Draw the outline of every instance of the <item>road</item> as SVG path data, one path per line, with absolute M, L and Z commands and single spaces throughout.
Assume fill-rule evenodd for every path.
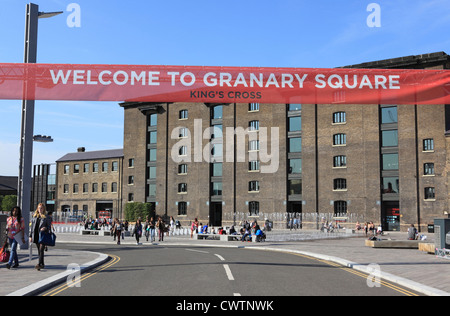
M 381 284 L 374 279 L 368 282 L 368 275 L 356 271 L 336 264 L 297 254 L 255 250 L 247 248 L 229 248 L 211 247 L 150 245 L 142 246 L 120 245 L 85 245 L 65 244 L 60 248 L 95 251 L 109 254 L 112 260 L 105 265 L 81 276 L 81 281 L 73 287 L 63 285 L 50 290 L 42 294 L 48 296 L 56 295 L 61 296 L 116 296 L 120 295 L 133 296 L 300 296 L 393 296 L 418 295 L 411 291 L 383 281 Z

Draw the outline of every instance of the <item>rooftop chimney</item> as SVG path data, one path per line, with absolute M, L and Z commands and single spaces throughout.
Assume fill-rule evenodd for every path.
M 77 150 L 77 152 L 85 152 L 85 147 L 78 147 Z

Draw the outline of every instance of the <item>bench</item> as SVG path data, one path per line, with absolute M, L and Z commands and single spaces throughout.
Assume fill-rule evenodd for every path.
M 239 242 L 242 238 L 242 235 L 238 234 L 236 235 L 218 235 L 220 236 L 220 240 L 223 241 L 233 241 L 238 240 Z
M 212 237 L 212 239 L 220 239 L 215 237 L 222 236 L 217 234 L 204 233 L 200 233 L 195 235 L 197 240 L 198 238 L 199 240 L 204 239 L 208 239 L 208 237 Z
M 365 246 L 371 247 L 374 248 L 399 248 L 414 249 L 418 249 L 419 247 L 420 240 L 375 240 L 377 241 L 371 240 L 365 240 Z
M 107 230 L 80 230 L 80 235 L 90 235 L 107 236 L 111 236 L 111 231 Z
M 80 235 L 99 235 L 100 231 L 98 230 L 80 230 Z

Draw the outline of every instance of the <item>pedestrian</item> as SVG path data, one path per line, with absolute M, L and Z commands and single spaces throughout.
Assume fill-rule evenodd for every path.
M 163 241 L 164 234 L 165 230 L 165 224 L 161 217 L 158 217 L 158 220 L 156 224 L 157 227 L 159 232 L 159 242 Z
M 35 243 L 38 250 L 39 259 L 38 264 L 34 267 L 39 271 L 45 267 L 44 261 L 44 257 L 45 245 L 40 243 L 39 242 L 39 236 L 41 232 L 51 232 L 52 221 L 51 217 L 47 216 L 44 204 L 43 203 L 39 203 L 36 210 L 31 219 L 30 239 L 30 243 L 31 242 Z
M 407 234 L 408 232 L 408 240 L 413 240 L 417 239 L 417 230 L 414 226 L 414 224 L 411 224 L 409 228 L 408 229 Z
M 199 223 L 197 218 L 195 218 L 191 225 L 191 238 L 193 238 L 193 234 L 195 230 L 196 234 L 198 231 Z
M 170 218 L 170 226 L 169 230 L 170 228 L 169 232 L 170 230 L 169 236 L 172 235 L 173 237 L 174 233 L 175 225 L 175 221 L 172 215 Z
M 120 245 L 120 241 L 123 228 L 122 224 L 117 217 L 116 219 L 115 217 L 114 224 L 114 235 L 116 236 L 117 240 L 117 245 Z
M 139 240 L 142 235 L 142 226 L 141 221 L 139 218 L 136 222 L 136 223 L 133 230 L 132 237 L 135 236 L 136 240 L 136 244 L 139 245 Z
M 149 223 L 149 228 L 151 240 L 151 242 L 155 242 L 155 235 L 156 223 L 153 217 L 151 217 Z
M 20 207 L 18 206 L 13 207 L 7 220 L 7 235 L 10 245 L 11 249 L 10 256 L 8 263 L 6 264 L 6 268 L 9 269 L 12 267 L 15 268 L 19 267 L 19 264 L 17 252 L 17 248 L 18 244 L 25 244 L 24 229 L 25 229 L 24 220 L 22 216 Z

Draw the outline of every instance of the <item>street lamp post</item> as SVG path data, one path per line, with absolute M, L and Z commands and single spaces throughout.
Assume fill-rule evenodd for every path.
M 20 147 L 19 176 L 18 183 L 18 203 L 22 211 L 25 224 L 25 236 L 29 235 L 29 225 L 31 208 L 30 204 L 31 200 L 31 175 L 32 163 L 33 141 L 34 117 L 35 100 L 22 100 L 22 106 L 21 132 Z M 30 3 L 26 5 L 25 43 L 24 58 L 24 63 L 36 63 L 37 51 L 37 41 L 38 19 L 49 17 L 62 13 L 63 12 L 50 12 L 52 13 L 39 12 L 39 8 L 37 4 Z M 26 93 L 28 89 L 35 89 L 25 84 L 24 87 L 25 91 L 24 95 L 29 95 Z M 23 248 L 28 248 L 28 238 L 26 238 L 27 241 Z

